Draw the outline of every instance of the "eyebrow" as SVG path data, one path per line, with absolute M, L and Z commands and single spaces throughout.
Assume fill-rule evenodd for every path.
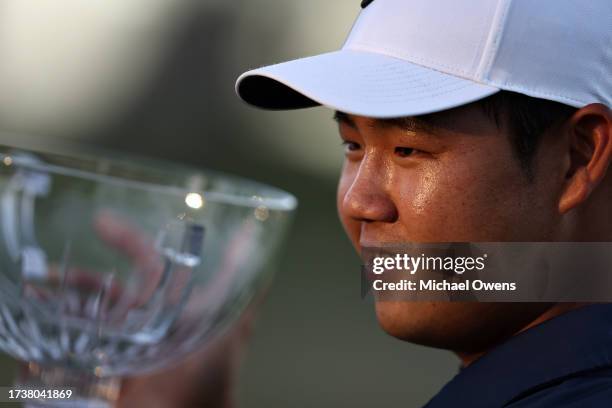
M 424 117 L 408 116 L 404 117 L 381 119 L 372 119 L 372 127 L 385 129 L 392 128 L 397 128 L 402 130 L 411 132 L 424 131 L 432 133 L 434 127 L 432 123 Z M 357 126 L 352 116 L 344 112 L 339 111 L 335 111 L 333 118 L 338 124 L 344 124 L 356 130 Z

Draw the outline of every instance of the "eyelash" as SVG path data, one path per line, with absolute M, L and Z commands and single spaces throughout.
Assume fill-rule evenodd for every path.
M 344 141 L 341 143 L 343 147 L 344 146 L 347 151 L 354 151 L 358 150 L 361 146 L 358 143 L 350 141 Z
M 404 158 L 412 155 L 418 151 L 417 149 L 406 147 L 395 147 L 394 153 L 400 157 Z M 348 152 L 358 151 L 361 147 L 358 143 L 350 141 L 343 141 L 342 144 Z
M 408 157 L 415 153 L 417 150 L 412 148 L 406 147 L 396 147 L 394 153 L 395 151 L 395 154 L 401 157 Z

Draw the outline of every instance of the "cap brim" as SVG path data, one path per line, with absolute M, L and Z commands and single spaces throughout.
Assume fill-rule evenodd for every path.
M 400 59 L 376 53 L 348 50 L 334 52 L 287 62 L 249 71 L 239 77 L 236 84 L 236 92 L 245 102 L 261 108 L 275 110 L 296 109 L 323 105 L 346 113 L 377 118 L 388 118 L 419 115 L 445 110 L 479 100 L 498 92 L 497 88 L 447 74 Z

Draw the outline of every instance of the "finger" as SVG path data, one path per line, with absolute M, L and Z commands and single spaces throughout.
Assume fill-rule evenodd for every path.
M 94 228 L 102 240 L 110 246 L 140 264 L 147 263 L 156 251 L 153 242 L 146 237 L 140 230 L 125 220 L 123 220 L 107 211 L 102 211 L 94 218 Z
M 126 256 L 133 262 L 135 275 L 133 276 L 140 278 L 140 286 L 134 302 L 139 305 L 145 304 L 157 288 L 163 273 L 164 268 L 164 264 L 162 259 L 152 240 L 147 237 L 141 230 L 127 221 L 122 219 L 109 211 L 102 211 L 94 218 L 94 228 L 101 239 L 108 245 Z

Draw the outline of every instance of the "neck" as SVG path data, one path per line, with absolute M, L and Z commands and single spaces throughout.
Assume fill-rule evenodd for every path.
M 575 309 L 588 305 L 588 303 L 558 303 L 548 309 L 534 320 L 529 323 L 512 335 L 518 334 L 542 323 L 553 318 Z M 480 358 L 502 342 L 500 342 L 485 350 L 477 352 L 470 353 L 456 352 L 461 361 L 462 367 L 467 367 L 479 358 Z

